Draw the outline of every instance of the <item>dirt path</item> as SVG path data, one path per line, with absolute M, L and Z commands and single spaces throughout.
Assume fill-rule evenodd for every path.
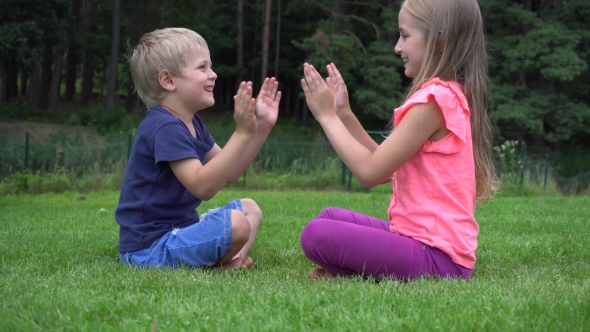
M 81 126 L 68 126 L 60 124 L 46 123 L 37 123 L 0 117 L 0 136 L 8 136 L 12 139 L 25 139 L 27 131 L 29 134 L 29 140 L 35 142 L 47 142 L 53 137 L 67 135 L 71 137 L 81 137 L 84 142 L 93 141 L 91 142 L 100 143 L 104 142 L 103 138 L 91 132 L 88 128 Z

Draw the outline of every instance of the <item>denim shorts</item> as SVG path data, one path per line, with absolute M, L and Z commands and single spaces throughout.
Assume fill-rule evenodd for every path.
M 151 247 L 133 252 L 119 253 L 120 261 L 131 266 L 155 268 L 176 268 L 184 266 L 199 267 L 214 266 L 230 249 L 232 244 L 231 221 L 231 210 L 243 211 L 241 201 L 235 200 L 219 208 L 211 209 L 200 216 L 199 222 L 184 228 L 176 228 L 169 232 L 153 243 Z

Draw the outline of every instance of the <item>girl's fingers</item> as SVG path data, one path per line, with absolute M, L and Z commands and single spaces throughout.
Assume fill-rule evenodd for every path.
M 312 74 L 311 67 L 310 66 L 306 64 L 304 67 L 304 72 L 305 82 L 307 86 L 310 91 L 315 89 L 315 84 L 313 80 L 313 76 Z

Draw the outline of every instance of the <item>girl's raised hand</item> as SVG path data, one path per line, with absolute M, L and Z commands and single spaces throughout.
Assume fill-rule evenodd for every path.
M 351 112 L 349 101 L 349 97 L 346 85 L 341 75 L 336 67 L 334 63 L 330 63 L 330 64 L 326 66 L 329 76 L 326 80 L 326 82 L 332 93 L 334 97 L 334 105 L 336 113 L 340 117 L 347 113 L 347 112 Z
M 326 118 L 333 115 L 335 116 L 334 103 L 334 98 L 330 89 L 321 76 L 313 66 L 306 63 L 304 65 L 304 78 L 301 82 L 306 98 L 307 103 L 310 110 L 318 122 L 320 122 Z
M 256 100 L 252 96 L 252 82 L 241 82 L 237 93 L 234 97 L 234 120 L 236 123 L 236 131 L 245 133 L 249 135 L 255 135 L 257 127 L 256 114 L 255 115 L 256 107 Z

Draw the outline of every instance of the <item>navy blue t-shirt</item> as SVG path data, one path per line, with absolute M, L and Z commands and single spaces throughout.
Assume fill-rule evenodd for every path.
M 203 164 L 206 155 L 214 145 L 214 140 L 200 118 L 195 114 L 192 122 L 197 134 L 196 140 L 184 123 L 161 106 L 155 106 L 147 111 L 145 119 L 140 123 L 124 176 L 119 203 L 115 213 L 115 217 L 120 226 L 119 252 L 131 252 L 147 248 L 166 233 L 176 228 L 188 226 L 200 221 L 196 208 L 202 202 L 187 190 L 176 177 L 170 168 L 168 162 L 189 158 L 199 158 Z

